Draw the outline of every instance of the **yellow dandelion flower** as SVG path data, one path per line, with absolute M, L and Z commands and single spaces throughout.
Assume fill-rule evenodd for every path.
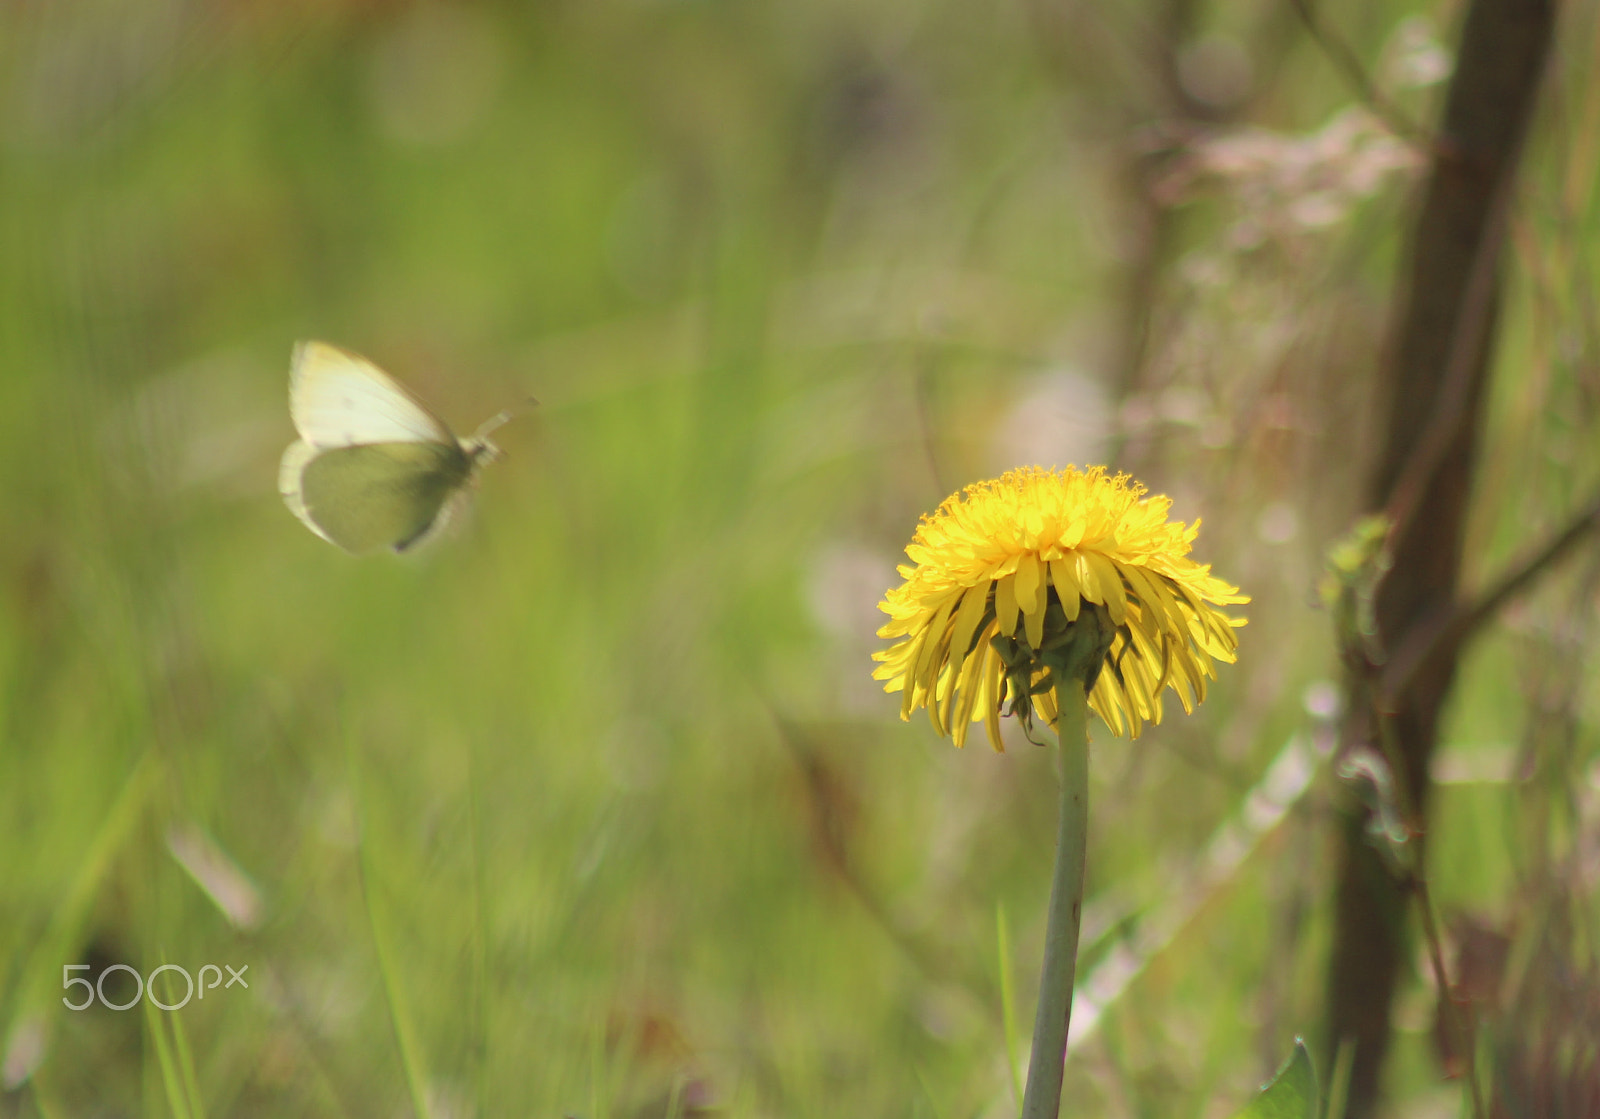
M 968 487 L 922 519 L 899 571 L 905 582 L 889 591 L 880 607 L 891 619 L 877 634 L 896 643 L 873 656 L 886 691 L 903 691 L 901 717 L 925 705 L 936 730 L 962 746 L 969 724 L 984 718 L 992 747 L 1002 750 L 998 719 L 1005 704 L 1026 723 L 1033 710 L 1053 724 L 1059 711 L 1054 691 L 1074 642 L 1092 650 L 1093 663 L 1069 671 L 1086 681 L 1089 705 L 1116 734 L 1138 737 L 1145 723 L 1161 722 L 1163 689 L 1172 687 L 1187 712 L 1204 699 L 1215 661 L 1234 662 L 1240 618 L 1230 617 L 1217 608 L 1250 600 L 1187 556 L 1200 527 L 1167 520 L 1171 499 L 1152 495 L 1124 473 L 1109 477 L 1102 466 L 1080 471 L 1070 466 L 1064 470 L 1020 469 Z

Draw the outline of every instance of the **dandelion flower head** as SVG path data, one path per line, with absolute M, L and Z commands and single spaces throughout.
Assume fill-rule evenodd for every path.
M 1236 628 L 1246 623 L 1218 608 L 1249 600 L 1188 556 L 1200 525 L 1167 520 L 1171 499 L 1152 495 L 1124 473 L 1109 477 L 1103 467 L 1062 469 L 1023 468 L 966 488 L 923 517 L 898 572 L 905 582 L 889 591 L 880 608 L 891 618 L 877 633 L 895 644 L 873 655 L 887 692 L 902 691 L 901 717 L 925 705 L 936 730 L 962 746 L 970 723 L 984 718 L 992 747 L 1002 749 L 998 717 L 1006 703 L 1026 721 L 1031 709 L 1053 724 L 1058 707 L 1047 652 L 1066 641 L 1087 611 L 1111 634 L 1102 665 L 1089 674 L 1088 704 L 1116 734 L 1137 737 L 1146 723 L 1160 723 L 1163 689 L 1171 687 L 1187 712 L 1204 699 L 1215 661 L 1235 661 Z

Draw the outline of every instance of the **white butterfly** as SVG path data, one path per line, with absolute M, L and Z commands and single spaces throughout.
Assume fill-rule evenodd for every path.
M 288 447 L 280 464 L 279 489 L 288 508 L 317 535 L 355 554 L 385 547 L 400 553 L 435 535 L 463 502 L 479 469 L 501 455 L 485 436 L 509 418 L 509 412 L 495 416 L 468 439 L 457 439 L 443 421 L 394 380 L 364 358 L 322 342 L 308 341 L 296 345 L 291 367 L 290 414 L 301 438 Z

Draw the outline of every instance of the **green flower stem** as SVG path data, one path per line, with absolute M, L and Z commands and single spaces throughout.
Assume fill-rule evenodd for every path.
M 1023 1100 L 1022 1119 L 1055 1119 L 1058 1115 L 1075 974 L 1085 876 L 1088 810 L 1088 777 L 1087 698 L 1083 687 L 1070 684 L 1056 689 L 1059 712 L 1056 728 L 1061 754 L 1061 798 L 1055 866 L 1048 917 L 1046 945 L 1028 1078 Z

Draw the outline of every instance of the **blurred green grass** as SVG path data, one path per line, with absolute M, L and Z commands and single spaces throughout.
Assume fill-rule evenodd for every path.
M 1063 81 L 1023 10 L 903 5 L 71 5 L 1 12 L 0 462 L 9 526 L 0 543 L 4 741 L 0 746 L 0 1115 L 165 1114 L 174 1107 L 144 1015 L 59 1006 L 63 963 L 248 964 L 251 982 L 180 1010 L 205 1115 L 660 1115 L 713 1105 L 732 1115 L 1001 1115 L 1011 1108 L 993 930 L 1005 907 L 1022 1014 L 1030 1014 L 1053 820 L 1046 759 L 1027 747 L 956 754 L 919 724 L 905 728 L 868 678 L 875 603 L 919 514 L 960 484 L 1014 463 L 1001 435 L 1031 392 L 1104 365 L 1127 251 L 1117 167 L 1130 128 L 1111 61 Z M 1256 597 L 1241 656 L 1202 710 L 1130 745 L 1099 740 L 1090 877 L 1107 953 L 1161 911 L 1286 740 L 1313 731 L 1303 689 L 1333 670 L 1324 620 L 1306 604 L 1320 550 L 1354 507 L 1351 478 L 1328 480 L 1322 443 L 1278 444 L 1243 424 L 1236 440 L 1208 447 L 1178 424 L 1143 459 L 1184 520 L 1205 516 L 1200 553 Z M 1087 1114 L 1208 1114 L 1233 1108 L 1312 1022 L 1322 930 L 1318 808 L 1299 806 L 1200 907 L 1112 1010 L 1068 1080 Z M 417 558 L 350 560 L 296 525 L 274 493 L 291 343 L 316 336 L 369 354 L 463 429 L 531 392 L 542 406 L 512 424 L 463 530 Z M 1489 853 L 1507 792 L 1445 798 L 1443 897 L 1491 899 L 1505 870 Z M 170 852 L 172 828 L 197 827 L 260 891 L 259 925 L 233 926 Z M 1332 77 L 1307 67 L 1263 106 L 1275 124 L 1310 129 L 1344 100 Z M 1282 389 L 1342 416 L 1354 407 L 1316 374 Z M 1299 532 L 1264 542 L 1255 526 L 1273 501 L 1299 511 Z M 1372 315 L 1385 286 L 1381 259 L 1355 279 Z M 1516 700 L 1492 673 L 1472 702 L 1503 711 Z M 1051 429 L 1063 464 L 1104 446 Z M 1201 208 L 1188 235 L 1201 245 L 1227 218 Z

